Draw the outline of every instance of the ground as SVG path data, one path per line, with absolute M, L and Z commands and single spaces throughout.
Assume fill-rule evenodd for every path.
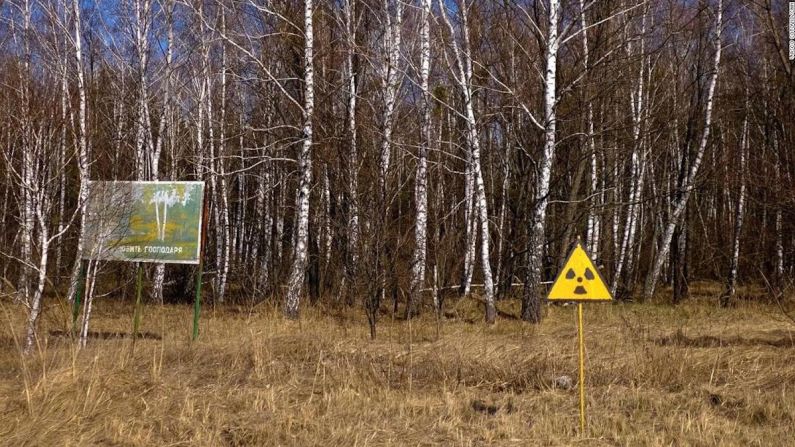
M 446 314 L 439 323 L 429 312 L 409 323 L 382 316 L 376 341 L 370 340 L 363 311 L 304 306 L 299 322 L 286 320 L 270 305 L 204 307 L 199 341 L 190 342 L 192 315 L 189 306 L 145 306 L 141 340 L 130 339 L 132 306 L 106 297 L 98 300 L 92 323 L 92 337 L 81 351 L 69 336 L 66 305 L 50 299 L 42 321 L 40 344 L 34 354 L 25 357 L 18 352 L 23 309 L 5 300 L 0 305 L 0 446 L 111 445 L 123 446 L 344 445 L 787 445 L 795 436 L 795 326 L 776 305 L 742 301 L 730 309 L 718 309 L 713 298 L 699 297 L 676 307 L 663 304 L 592 304 L 585 307 L 587 433 L 579 434 L 577 368 L 576 306 L 546 306 L 544 322 L 536 327 L 514 320 L 519 303 L 501 300 L 499 321 L 491 328 L 482 323 L 482 307 L 474 300 L 449 301 Z M 571 376 L 573 387 L 567 387 L 563 375 Z

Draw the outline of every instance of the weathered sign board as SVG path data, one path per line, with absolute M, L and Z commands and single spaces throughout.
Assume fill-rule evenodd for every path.
M 198 264 L 200 260 L 204 182 L 181 181 L 165 182 L 125 181 L 93 181 L 88 184 L 89 190 L 87 204 L 83 255 L 84 259 L 187 264 Z
M 188 264 L 197 264 L 193 327 L 193 340 L 198 339 L 203 269 L 202 257 L 203 233 L 207 231 L 205 225 L 204 181 L 171 181 L 165 182 L 143 181 L 89 181 L 82 240 L 84 245 L 81 259 L 137 262 L 136 300 L 133 321 L 133 342 L 137 337 L 141 314 L 142 276 L 141 262 Z M 82 295 L 85 290 L 87 269 L 81 265 L 81 276 L 73 306 L 73 326 L 76 325 Z

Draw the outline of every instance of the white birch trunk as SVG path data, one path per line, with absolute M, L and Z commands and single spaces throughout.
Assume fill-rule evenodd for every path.
M 255 238 L 255 244 L 252 250 L 252 260 L 256 263 L 259 244 L 264 243 L 262 247 L 262 259 L 260 262 L 260 270 L 257 283 L 259 288 L 267 287 L 270 276 L 271 246 L 272 240 L 271 230 L 273 223 L 273 219 L 270 207 L 271 200 L 270 199 L 271 194 L 270 167 L 265 167 L 263 177 L 258 186 L 257 207 L 256 214 L 258 218 L 259 226 L 259 235 L 265 235 L 264 241 L 260 242 L 260 237 Z
M 258 258 L 262 244 L 261 240 L 263 235 L 271 229 L 265 227 L 265 179 L 264 175 L 257 183 L 254 211 L 255 224 L 252 231 L 251 243 L 247 253 L 248 261 L 254 262 L 258 262 Z M 259 280 L 255 284 L 259 286 Z
M 486 318 L 488 324 L 494 323 L 496 316 L 496 310 L 494 302 L 494 287 L 490 261 L 490 236 L 488 211 L 480 157 L 480 145 L 473 101 L 473 77 L 471 53 L 467 15 L 467 6 L 463 3 L 457 5 L 462 21 L 463 51 L 459 47 L 455 38 L 455 31 L 447 15 L 445 4 L 440 7 L 443 19 L 452 37 L 451 42 L 458 70 L 454 77 L 462 93 L 465 105 L 466 135 L 470 153 L 469 165 L 474 183 L 473 199 L 480 226 L 481 238 L 481 264 L 483 269 Z
M 216 159 L 217 167 L 219 188 L 216 192 L 220 199 L 217 203 L 221 226 L 219 229 L 223 243 L 218 242 L 217 246 L 222 246 L 223 250 L 219 259 L 218 270 L 218 301 L 222 303 L 225 301 L 225 294 L 230 263 L 230 212 L 225 163 L 226 148 L 227 76 L 227 58 L 225 41 L 221 43 L 221 57 L 220 82 L 221 86 L 220 99 L 220 123 L 218 147 L 218 151 Z M 222 35 L 226 35 L 226 13 L 221 11 L 221 29 Z
M 705 114 L 704 126 L 699 146 L 695 158 L 690 166 L 683 184 L 681 194 L 676 201 L 668 218 L 659 250 L 656 255 L 647 276 L 644 289 L 644 298 L 649 299 L 653 296 L 663 263 L 670 251 L 672 238 L 680 218 L 685 209 L 708 143 L 711 127 L 715 91 L 718 78 L 722 46 L 721 40 L 723 7 L 722 0 L 718 0 L 718 5 L 714 40 L 715 50 L 713 65 L 713 69 L 709 83 Z
M 40 261 L 38 265 L 38 277 L 37 286 L 32 297 L 29 302 L 29 312 L 27 322 L 24 350 L 26 353 L 30 353 L 36 341 L 36 328 L 41 311 L 41 307 L 45 285 L 47 280 L 46 270 L 47 266 L 49 250 L 49 244 L 47 227 L 46 222 L 41 222 L 45 225 L 41 225 L 39 231 L 40 257 Z
M 645 42 L 646 24 L 646 17 L 648 10 L 647 8 L 642 19 L 640 34 L 640 45 L 638 53 L 640 57 L 640 67 L 635 88 L 630 92 L 630 106 L 632 114 L 633 134 L 633 145 L 631 159 L 631 173 L 629 195 L 629 203 L 624 228 L 624 232 L 611 285 L 611 294 L 616 298 L 625 263 L 631 263 L 631 257 L 634 250 L 634 243 L 640 215 L 642 193 L 644 184 L 646 155 L 641 134 L 644 114 L 646 105 L 644 103 L 645 94 L 644 85 L 646 69 Z M 627 55 L 632 57 L 632 41 L 627 41 Z
M 33 155 L 34 149 L 30 142 L 31 132 L 26 130 L 27 137 L 25 137 L 26 143 L 23 150 L 23 154 L 22 177 L 20 186 L 23 203 L 22 204 L 21 253 L 21 258 L 23 262 L 20 266 L 20 275 L 18 285 L 19 301 L 27 303 L 30 299 L 30 266 L 33 260 L 33 252 L 32 245 L 34 237 L 35 227 L 35 198 L 33 193 L 34 185 L 34 166 Z M 27 124 L 22 126 L 29 127 L 29 113 L 23 112 L 25 115 L 23 119 Z
M 248 228 L 247 217 L 248 202 L 247 197 L 247 190 L 248 184 L 246 174 L 238 173 L 238 202 L 234 228 L 235 232 L 234 240 L 237 244 L 232 244 L 235 248 L 230 261 L 233 264 L 238 265 L 242 262 L 246 263 L 248 259 L 248 249 L 250 245 L 245 243 L 250 231 Z M 238 144 L 241 164 L 244 164 L 245 156 L 245 147 L 244 134 L 240 132 Z M 241 112 L 238 116 L 239 129 L 245 128 L 244 116 Z M 238 96 L 241 104 L 244 101 L 242 92 L 238 89 Z
M 148 31 L 148 20 L 151 10 L 149 0 L 135 0 L 134 40 L 138 67 L 138 91 L 136 133 L 135 139 L 136 149 L 136 172 L 138 180 L 149 180 L 151 175 L 151 165 L 153 157 L 153 147 L 151 127 L 148 103 L 148 81 L 146 73 L 149 58 Z
M 739 164 L 737 173 L 740 181 L 734 224 L 734 230 L 732 240 L 731 255 L 726 284 L 726 288 L 720 298 L 719 303 L 722 307 L 727 307 L 735 294 L 737 281 L 740 249 L 740 241 L 743 225 L 746 194 L 746 178 L 748 143 L 748 124 L 749 102 L 748 97 L 746 97 L 746 110 L 742 127 L 742 133 L 739 154 Z
M 556 100 L 557 55 L 559 46 L 558 29 L 561 9 L 559 0 L 550 0 L 546 55 L 546 70 L 544 80 L 544 145 L 542 157 L 539 163 L 535 202 L 530 218 L 527 275 L 522 305 L 522 320 L 537 323 L 541 321 L 541 293 L 540 289 L 545 243 L 545 225 L 552 166 L 555 154 L 556 138 Z
M 775 215 L 775 222 L 776 240 L 775 244 L 776 250 L 775 271 L 776 279 L 779 280 L 784 277 L 784 255 L 783 232 L 783 217 L 781 208 L 777 208 Z
M 612 224 L 612 240 L 613 250 L 612 254 L 614 258 L 618 256 L 621 241 L 620 232 L 620 207 L 617 206 L 613 207 Z M 613 188 L 612 199 L 614 203 L 620 203 L 621 201 L 622 190 L 619 172 L 619 157 L 615 153 L 612 162 L 612 166 Z M 607 157 L 605 157 L 605 165 L 607 165 Z
M 783 279 L 784 273 L 784 253 L 783 230 L 783 214 L 781 205 L 776 205 L 775 216 L 775 230 L 776 234 L 775 241 L 775 249 L 774 280 L 779 282 Z M 781 177 L 780 166 L 782 162 L 777 133 L 773 131 L 773 150 L 776 156 L 776 162 L 774 168 L 774 177 L 778 185 L 781 185 Z
M 58 224 L 56 233 L 60 235 L 56 242 L 56 253 L 55 274 L 58 279 L 60 279 L 63 254 L 63 245 L 62 241 L 65 230 L 66 223 L 65 219 L 66 209 L 66 179 L 67 175 L 66 162 L 67 130 L 68 104 L 68 97 L 69 93 L 68 84 L 68 53 L 65 53 L 62 63 L 61 76 L 61 116 L 62 126 L 60 138 L 58 161 L 59 181 Z M 68 24 L 66 10 L 67 6 L 63 4 L 64 12 L 63 22 Z
M 212 211 L 216 240 L 215 249 L 215 264 L 217 272 L 214 282 L 216 299 L 221 303 L 224 299 L 226 283 L 224 276 L 225 250 L 228 240 L 225 236 L 227 231 L 224 224 L 224 217 L 226 210 L 219 184 L 220 173 L 219 169 L 218 152 L 220 152 L 221 139 L 216 139 L 213 102 L 213 90 L 211 44 L 204 42 L 204 26 L 202 26 L 202 40 L 201 45 L 203 53 L 203 69 L 204 83 L 206 87 L 206 93 L 204 97 L 207 126 L 207 135 L 208 157 L 206 161 L 208 170 L 212 203 Z M 223 133 L 223 125 L 221 121 L 220 132 Z M 199 147 L 200 153 L 203 153 L 203 148 Z M 202 9 L 199 9 L 199 14 L 202 14 Z M 221 94 L 222 98 L 225 92 Z
M 599 185 L 598 180 L 598 169 L 596 147 L 594 133 L 594 121 L 593 102 L 587 97 L 587 111 L 586 116 L 587 124 L 586 146 L 590 155 L 590 173 L 592 202 L 588 210 L 586 230 L 586 242 L 589 254 L 596 260 L 599 256 L 600 233 L 601 217 L 599 211 L 600 201 L 597 193 Z M 583 67 L 585 71 L 585 77 L 589 76 L 589 56 L 588 31 L 586 16 L 586 8 L 583 0 L 579 0 L 580 12 L 580 19 L 583 59 Z M 587 83 L 587 79 L 585 79 L 586 91 L 588 94 Z
M 23 20 L 23 72 L 20 78 L 22 98 L 22 108 L 21 112 L 23 145 L 22 150 L 22 162 L 20 191 L 22 200 L 21 209 L 22 224 L 21 231 L 21 258 L 23 262 L 20 266 L 20 270 L 17 299 L 27 304 L 31 298 L 30 293 L 30 266 L 33 260 L 34 216 L 33 178 L 34 174 L 32 117 L 30 111 L 31 94 L 30 85 L 32 81 L 31 64 L 31 39 L 32 35 L 31 22 L 32 11 L 30 1 L 25 0 L 22 6 Z
M 159 119 L 157 138 L 154 148 L 154 152 L 151 157 L 150 164 L 151 180 L 159 180 L 160 175 L 159 168 L 159 162 L 165 138 L 164 134 L 167 121 L 170 121 L 168 126 L 173 126 L 173 121 L 168 118 L 173 116 L 172 108 L 173 84 L 173 57 L 174 35 L 173 26 L 174 0 L 169 0 L 166 6 L 167 34 L 166 69 L 166 78 L 163 104 Z M 156 302 L 163 303 L 163 289 L 165 278 L 165 264 L 161 263 L 155 266 L 154 277 L 152 287 L 152 294 Z M 165 226 L 164 224 L 163 235 L 163 239 L 165 236 Z
M 407 317 L 411 317 L 414 305 L 421 302 L 421 290 L 425 282 L 425 276 L 427 257 L 427 220 L 428 216 L 427 177 L 427 158 L 432 139 L 431 112 L 432 98 L 429 85 L 430 67 L 430 32 L 431 0 L 421 0 L 421 23 L 420 64 L 420 83 L 423 95 L 421 105 L 422 120 L 421 127 L 421 141 L 418 152 L 417 170 L 415 184 L 416 219 L 415 230 L 415 242 L 414 257 L 412 265 L 412 273 L 410 302 L 407 306 Z
M 380 248 L 382 256 L 386 254 L 385 228 L 389 206 L 387 194 L 388 178 L 390 172 L 391 152 L 393 142 L 394 114 L 399 85 L 399 68 L 400 48 L 402 33 L 402 26 L 403 4 L 402 0 L 384 0 L 383 5 L 385 20 L 385 35 L 382 53 L 383 60 L 379 68 L 381 87 L 383 92 L 384 106 L 382 114 L 382 127 L 383 137 L 381 141 L 379 155 L 379 174 L 378 178 L 381 204 L 380 243 Z M 380 291 L 381 301 L 385 297 L 386 285 L 386 274 L 385 267 L 381 260 L 378 275 L 381 282 Z M 394 18 L 390 5 L 394 4 Z
M 598 260 L 600 256 L 601 218 L 602 220 L 600 208 L 602 195 L 599 192 L 599 181 L 598 158 L 596 151 L 596 145 L 594 135 L 594 128 L 593 107 L 589 101 L 587 114 L 588 138 L 588 148 L 590 155 L 590 189 L 592 197 L 592 202 L 588 211 L 587 224 L 587 234 L 586 236 L 588 251 L 594 260 Z
M 328 166 L 326 165 L 323 172 L 323 208 L 324 212 L 323 217 L 323 230 L 324 262 L 324 271 L 328 270 L 329 263 L 331 259 L 331 253 L 333 237 L 331 218 L 331 199 L 330 182 L 328 172 Z
M 314 108 L 314 75 L 313 52 L 313 0 L 304 0 L 304 32 L 305 36 L 304 53 L 304 75 L 303 140 L 299 158 L 299 183 L 296 203 L 297 219 L 296 231 L 297 235 L 295 240 L 292 265 L 288 281 L 288 287 L 285 308 L 285 313 L 288 318 L 298 318 L 300 298 L 306 272 L 307 262 L 310 187 L 312 172 L 312 160 L 311 155 L 313 130 L 312 123 Z
M 163 130 L 165 123 L 165 102 L 158 121 L 158 128 L 157 137 L 153 135 L 149 103 L 149 81 L 147 73 L 149 61 L 150 41 L 149 32 L 153 15 L 151 0 L 136 0 L 135 7 L 134 39 L 138 66 L 138 91 L 136 133 L 135 141 L 136 147 L 136 174 L 138 180 L 159 180 L 159 161 L 163 138 Z M 164 264 L 157 264 L 155 268 L 154 279 L 152 286 L 152 292 L 154 299 L 158 302 L 163 303 Z M 167 204 L 163 207 L 162 226 L 157 203 L 155 206 L 159 227 L 158 238 L 163 241 L 167 209 Z M 167 71 L 170 70 L 171 37 L 169 33 L 168 40 Z M 168 101 L 170 92 L 167 90 L 164 97 Z M 166 79 L 166 85 L 170 85 L 170 79 Z
M 47 188 L 48 180 L 43 167 L 38 169 L 35 178 L 35 185 L 31 191 L 31 196 L 35 196 L 35 214 L 38 224 L 39 259 L 37 285 L 33 293 L 28 302 L 29 310 L 24 346 L 24 352 L 30 353 L 36 341 L 36 328 L 41 311 L 41 307 L 47 278 L 47 269 L 51 239 L 49 235 L 49 192 Z M 46 150 L 39 145 L 39 151 Z
M 386 21 L 383 55 L 384 59 L 380 68 L 381 80 L 384 98 L 384 107 L 382 119 L 383 133 L 380 150 L 380 171 L 379 182 L 383 200 L 385 198 L 387 175 L 389 170 L 391 157 L 392 135 L 394 124 L 394 113 L 399 84 L 399 68 L 400 48 L 402 33 L 402 13 L 403 3 L 399 0 L 394 2 L 395 6 L 394 19 L 390 10 L 390 0 L 384 0 L 383 4 Z
M 352 279 L 356 275 L 360 227 L 359 222 L 358 193 L 358 164 L 356 115 L 357 105 L 357 81 L 354 63 L 354 56 L 356 51 L 355 32 L 355 0 L 346 0 L 344 9 L 347 42 L 346 51 L 346 64 L 348 92 L 347 118 L 349 143 L 348 154 L 348 255 L 348 275 Z
M 84 246 L 85 208 L 88 195 L 89 165 L 87 130 L 87 102 L 83 66 L 82 43 L 82 28 L 80 14 L 80 0 L 72 0 L 72 11 L 74 26 L 74 52 L 79 103 L 78 116 L 78 133 L 77 137 L 78 147 L 78 155 L 77 159 L 80 182 L 78 200 L 78 206 L 80 210 L 80 226 L 75 258 L 71 276 L 70 284 L 67 296 L 70 302 L 74 299 L 80 277 L 80 268 Z
M 284 231 L 285 213 L 284 213 L 286 198 L 286 187 L 280 187 L 276 198 L 275 221 L 275 244 L 273 248 L 274 254 L 274 263 L 281 263 L 283 256 L 283 247 Z M 277 176 L 282 175 L 282 170 L 276 169 L 275 175 Z
M 506 291 L 500 288 L 499 284 L 502 278 L 503 256 L 505 250 L 506 240 L 505 234 L 506 232 L 507 203 L 508 197 L 508 189 L 510 177 L 510 159 L 512 140 L 509 138 L 505 145 L 505 151 L 503 158 L 501 169 L 502 181 L 500 198 L 501 196 L 500 208 L 498 212 L 498 227 L 497 232 L 499 239 L 497 246 L 497 265 L 495 275 L 495 295 L 499 289 L 500 293 L 504 295 Z M 507 136 L 513 134 L 509 124 L 506 132 Z
M 89 328 L 90 318 L 93 307 L 94 292 L 96 281 L 96 273 L 98 261 L 90 260 L 86 271 L 86 282 L 84 294 L 84 300 L 79 341 L 79 347 L 82 348 L 86 346 L 89 332 Z
M 204 157 L 204 126 L 206 97 L 209 93 L 209 88 L 207 70 L 208 70 L 205 37 L 205 29 L 202 24 L 198 30 L 199 37 L 200 67 L 193 75 L 198 78 L 196 106 L 197 110 L 196 117 L 196 175 L 199 180 L 205 180 Z M 197 14 L 200 18 L 203 14 L 203 2 L 199 2 Z M 209 216 L 204 217 L 209 219 Z
M 71 117 L 69 99 L 69 59 L 68 42 L 69 40 L 68 35 L 63 38 L 63 54 L 60 60 L 61 64 L 61 120 L 62 124 L 58 156 L 58 226 L 56 232 L 59 236 L 55 241 L 55 272 L 56 280 L 60 281 L 61 272 L 61 268 L 63 260 L 63 237 L 66 227 L 66 151 L 67 121 Z M 69 7 L 66 0 L 62 0 L 59 5 L 63 16 L 61 19 L 64 24 L 69 23 Z
M 475 185 L 472 164 L 472 159 L 471 148 L 468 148 L 467 153 L 465 176 L 464 198 L 465 202 L 464 220 L 465 228 L 465 248 L 464 263 L 462 275 L 462 296 L 466 297 L 470 294 L 476 256 L 477 238 L 476 216 L 474 212 L 474 193 Z

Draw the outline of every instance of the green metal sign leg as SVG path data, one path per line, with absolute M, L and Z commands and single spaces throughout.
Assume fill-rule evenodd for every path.
M 143 269 L 140 262 L 137 265 L 136 293 L 136 299 L 134 312 L 133 325 L 133 331 L 132 335 L 134 343 L 138 335 L 138 331 L 140 323 L 141 315 L 141 305 Z
M 203 269 L 203 263 L 200 259 L 197 275 L 196 286 L 196 291 L 194 309 L 193 332 L 192 339 L 195 340 L 198 338 L 199 332 L 199 321 L 201 306 L 202 281 Z

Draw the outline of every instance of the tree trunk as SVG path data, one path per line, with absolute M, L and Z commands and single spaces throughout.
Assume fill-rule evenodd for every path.
M 80 266 L 83 254 L 85 223 L 86 219 L 85 212 L 88 195 L 89 165 L 87 131 L 87 99 L 83 68 L 82 43 L 82 30 L 80 14 L 80 0 L 72 0 L 72 9 L 74 25 L 74 53 L 76 68 L 77 86 L 79 102 L 78 121 L 78 133 L 77 137 L 78 147 L 78 155 L 77 159 L 80 183 L 79 185 L 78 206 L 80 210 L 80 225 L 75 257 L 67 296 L 70 302 L 74 299 L 80 277 Z
M 356 15 L 356 0 L 346 0 L 344 7 L 344 19 L 347 41 L 345 66 L 347 77 L 347 131 L 348 135 L 347 174 L 347 254 L 345 266 L 346 270 L 346 281 L 352 284 L 346 289 L 348 304 L 353 304 L 355 289 L 352 285 L 356 282 L 360 233 L 359 223 L 358 178 L 357 126 L 356 121 L 357 99 L 357 83 L 356 68 L 353 63 L 356 52 L 356 29 L 354 24 Z
M 742 127 L 742 134 L 739 155 L 739 164 L 737 173 L 740 181 L 736 210 L 734 218 L 734 229 L 731 247 L 731 254 L 725 290 L 720 297 L 719 301 L 720 307 L 728 307 L 736 292 L 736 286 L 738 274 L 738 269 L 740 249 L 740 239 L 742 231 L 744 215 L 746 188 L 746 159 L 748 151 L 748 123 L 749 101 L 746 97 L 746 109 Z
M 490 262 L 490 240 L 489 221 L 486 196 L 481 164 L 480 143 L 474 109 L 473 76 L 470 41 L 469 37 L 467 4 L 458 4 L 458 8 L 462 21 L 463 49 L 460 49 L 455 39 L 451 40 L 458 70 L 454 77 L 462 93 L 465 107 L 466 134 L 469 151 L 469 166 L 474 184 L 473 197 L 481 234 L 481 262 L 484 279 L 485 317 L 487 323 L 494 323 L 496 316 L 496 310 L 494 300 L 494 288 Z M 447 16 L 446 5 L 441 10 L 443 19 L 451 35 L 455 37 L 455 31 Z M 472 237 L 477 230 L 473 229 Z
M 47 191 L 41 191 L 38 195 L 36 210 L 36 216 L 38 220 L 39 228 L 39 245 L 40 257 L 38 267 L 38 274 L 37 285 L 32 298 L 29 302 L 29 312 L 27 324 L 24 348 L 25 353 L 31 352 L 36 340 L 36 328 L 41 309 L 45 286 L 47 281 L 47 268 L 49 252 L 49 248 L 51 240 L 49 236 L 49 223 L 46 215 L 48 206 L 45 206 L 42 202 L 47 201 Z M 43 178 L 39 178 L 37 182 L 37 188 L 46 188 L 46 184 Z
M 774 271 L 773 279 L 776 284 L 780 286 L 784 278 L 784 252 L 783 229 L 783 219 L 782 206 L 777 203 L 775 213 L 775 250 Z M 783 159 L 781 155 L 777 134 L 774 130 L 773 135 L 773 148 L 776 158 L 776 162 L 774 168 L 774 177 L 777 187 L 777 191 L 781 191 L 781 167 Z
M 385 28 L 384 46 L 382 50 L 383 61 L 379 67 L 381 88 L 383 92 L 384 106 L 381 118 L 383 137 L 380 144 L 379 159 L 379 173 L 378 177 L 380 196 L 380 221 L 379 226 L 380 240 L 383 245 L 380 251 L 383 258 L 378 261 L 379 265 L 378 277 L 380 281 L 380 301 L 385 297 L 387 273 L 385 267 L 389 263 L 392 253 L 385 234 L 390 206 L 388 194 L 391 153 L 393 143 L 394 115 L 399 85 L 399 66 L 402 31 L 403 1 L 397 1 L 383 0 L 383 8 Z M 394 301 L 394 308 L 397 309 L 397 301 Z M 391 8 L 394 4 L 394 16 Z
M 25 0 L 22 6 L 23 20 L 23 73 L 20 81 L 21 85 L 22 101 L 21 121 L 22 127 L 22 162 L 20 191 L 22 200 L 21 209 L 21 258 L 24 262 L 20 264 L 18 284 L 17 286 L 18 298 L 21 302 L 26 303 L 30 302 L 30 266 L 33 260 L 34 218 L 35 218 L 33 189 L 34 165 L 33 155 L 34 151 L 33 142 L 33 122 L 31 114 L 31 85 L 33 74 L 31 70 L 31 39 L 33 35 L 31 27 L 32 10 L 30 0 Z
M 218 247 L 222 247 L 220 254 L 218 266 L 218 283 L 217 298 L 222 304 L 225 300 L 228 273 L 230 268 L 230 252 L 231 248 L 230 233 L 230 214 L 229 195 L 227 186 L 226 165 L 225 161 L 227 132 L 226 125 L 227 103 L 226 97 L 227 93 L 227 64 L 226 45 L 222 41 L 221 48 L 221 62 L 220 73 L 221 81 L 218 149 L 216 160 L 218 189 L 215 191 L 218 198 L 216 205 L 218 209 L 220 227 L 215 230 L 221 234 L 220 241 L 217 242 Z M 221 33 L 226 36 L 226 12 L 221 11 Z
M 464 263 L 462 273 L 460 294 L 465 297 L 470 293 L 476 255 L 477 241 L 477 233 L 476 220 L 474 210 L 474 178 L 472 170 L 472 158 L 471 149 L 468 149 L 466 156 L 464 195 L 465 206 L 464 213 L 465 237 L 465 246 Z
M 303 141 L 299 156 L 299 182 L 296 201 L 297 221 L 296 235 L 293 253 L 293 260 L 287 286 L 287 294 L 284 314 L 289 318 L 294 319 L 298 317 L 300 298 L 305 277 L 307 264 L 307 253 L 310 199 L 310 190 L 312 171 L 312 160 L 311 156 L 313 127 L 312 122 L 314 107 L 313 22 L 313 0 L 304 0 L 304 32 L 305 36 L 304 53 L 304 91 L 303 120 Z
M 544 145 L 537 176 L 535 203 L 529 221 L 528 263 L 522 303 L 521 316 L 523 320 L 533 323 L 540 323 L 542 317 L 541 312 L 542 293 L 541 288 L 543 261 L 545 246 L 545 223 L 549 198 L 551 172 L 555 154 L 556 136 L 556 74 L 557 56 L 559 44 L 558 33 L 561 6 L 559 0 L 550 0 L 546 55 L 546 68 L 544 81 Z
M 658 278 L 659 278 L 663 263 L 669 252 L 676 227 L 685 209 L 698 173 L 709 139 L 713 110 L 715 90 L 718 78 L 721 54 L 722 12 L 723 14 L 722 0 L 718 0 L 718 6 L 714 40 L 715 50 L 713 69 L 709 83 L 704 126 L 699 147 L 680 190 L 681 194 L 676 201 L 671 213 L 668 217 L 660 248 L 653 261 L 647 276 L 644 289 L 644 298 L 649 299 L 653 296 Z
M 414 260 L 413 258 L 411 289 L 408 303 L 406 309 L 408 319 L 412 316 L 414 305 L 421 302 L 421 290 L 425 282 L 426 261 L 428 205 L 427 190 L 427 156 L 431 143 L 431 118 L 431 110 L 432 98 L 429 87 L 430 63 L 430 32 L 431 0 L 422 0 L 421 26 L 420 73 L 420 80 L 423 96 L 421 106 L 422 113 L 421 136 L 421 142 L 419 146 L 415 190 L 416 212 Z

